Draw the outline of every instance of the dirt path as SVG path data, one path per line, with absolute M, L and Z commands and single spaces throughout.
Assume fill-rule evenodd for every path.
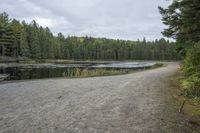
M 176 71 L 179 66 L 178 63 L 170 63 L 167 67 L 119 76 L 100 77 L 80 79 L 53 79 L 23 82 L 0 85 L 0 132 L 33 133 L 55 133 L 65 132 L 68 133 L 136 133 L 162 133 L 160 132 L 178 133 L 189 132 L 189 130 L 181 116 L 180 116 L 173 110 L 168 107 L 165 98 L 168 86 L 168 77 Z

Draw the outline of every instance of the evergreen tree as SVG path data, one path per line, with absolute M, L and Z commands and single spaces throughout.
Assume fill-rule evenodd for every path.
M 161 7 L 159 7 L 159 10 L 163 17 L 162 20 L 164 24 L 168 26 L 169 27 L 165 29 L 163 33 L 166 37 L 170 37 L 176 40 L 178 45 L 178 50 L 183 51 L 183 52 L 187 49 L 191 47 L 197 42 L 200 40 L 200 21 L 199 23 L 200 17 L 200 1 L 198 0 L 175 0 L 177 1 L 173 1 L 173 2 L 168 8 L 164 9 Z
M 153 42 L 146 41 L 145 37 L 142 41 L 130 41 L 109 39 L 103 38 L 94 38 L 86 36 L 87 37 L 77 37 L 71 36 L 65 37 L 62 33 L 58 33 L 58 35 L 54 36 L 48 27 L 44 28 L 38 25 L 34 19 L 29 25 L 24 21 L 20 22 L 14 19 L 9 19 L 7 14 L 4 13 L 0 15 L 1 24 L 0 22 L 0 44 L 5 47 L 5 44 L 9 44 L 17 49 L 17 53 L 21 55 L 20 56 L 33 59 L 71 59 L 88 60 L 86 59 L 93 60 L 163 60 L 167 59 L 169 60 L 178 59 L 178 56 L 174 50 L 168 50 L 174 48 L 175 44 L 166 41 L 165 39 L 157 40 Z
M 185 77 L 186 78 L 182 80 L 182 86 L 184 89 L 184 94 L 187 96 L 195 98 L 200 97 L 200 1 L 198 0 L 175 0 L 168 8 L 164 9 L 160 7 L 159 8 L 161 15 L 162 13 L 163 19 L 163 23 L 167 25 L 169 27 L 168 28 L 164 30 L 163 35 L 174 38 L 176 41 L 178 48 L 178 50 L 184 53 L 185 57 L 182 70 L 183 70 Z M 171 51 L 173 48 L 169 47 Z

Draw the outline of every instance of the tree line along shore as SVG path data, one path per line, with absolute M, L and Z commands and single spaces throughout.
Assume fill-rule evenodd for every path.
M 182 57 L 176 52 L 176 46 L 174 42 L 170 42 L 162 38 L 157 40 L 151 41 L 146 41 L 146 39 L 134 41 L 126 40 L 113 39 L 101 38 L 88 37 L 88 36 L 83 37 L 69 36 L 65 37 L 62 33 L 58 33 L 55 37 L 48 27 L 44 28 L 38 25 L 34 20 L 29 24 L 24 21 L 21 22 L 15 19 L 10 19 L 7 13 L 0 13 L 0 57 L 15 57 L 29 59 L 58 59 L 81 60 L 178 60 Z

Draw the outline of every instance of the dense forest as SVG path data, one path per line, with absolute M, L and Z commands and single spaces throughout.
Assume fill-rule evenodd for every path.
M 178 1 L 173 1 L 173 2 L 169 7 L 165 9 L 161 7 L 159 7 L 160 13 L 161 13 L 163 17 L 162 22 L 168 26 L 168 28 L 164 30 L 163 34 L 164 36 L 173 38 L 176 40 L 177 48 L 182 55 L 184 55 L 184 58 L 182 70 L 184 75 L 184 79 L 181 81 L 183 89 L 184 89 L 184 95 L 185 95 L 192 98 L 199 99 L 200 97 L 200 0 L 176 0 Z
M 175 49 L 175 43 L 167 41 L 163 38 L 159 40 L 151 41 L 146 41 L 145 37 L 142 41 L 132 41 L 118 40 L 102 38 L 84 37 L 80 37 L 70 36 L 66 37 L 60 33 L 55 37 L 48 27 L 44 28 L 38 25 L 34 20 L 29 24 L 24 21 L 20 22 L 15 19 L 10 19 L 7 13 L 2 13 L 0 16 L 0 45 L 4 45 L 12 43 L 16 45 L 18 53 L 17 56 L 22 57 L 33 59 L 78 59 L 87 60 L 85 59 L 94 60 L 177 60 L 181 58 L 177 53 Z

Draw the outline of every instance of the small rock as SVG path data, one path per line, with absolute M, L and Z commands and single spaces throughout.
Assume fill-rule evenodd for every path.
M 57 96 L 57 99 L 61 99 L 62 97 L 63 96 L 59 96 L 58 98 Z

